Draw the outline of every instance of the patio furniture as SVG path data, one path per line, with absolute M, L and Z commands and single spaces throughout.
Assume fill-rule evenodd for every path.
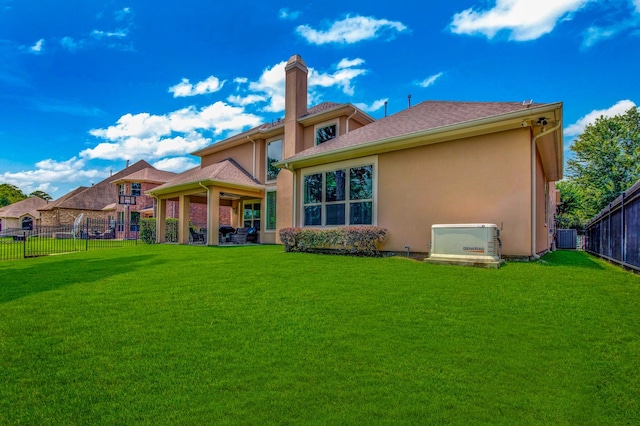
M 191 242 L 200 242 L 204 243 L 206 241 L 205 236 L 203 233 L 195 231 L 195 229 L 191 228 L 189 228 L 190 232 L 190 238 Z
M 246 244 L 247 242 L 247 237 L 249 228 L 237 228 L 236 233 L 231 235 L 231 241 L 236 244 Z

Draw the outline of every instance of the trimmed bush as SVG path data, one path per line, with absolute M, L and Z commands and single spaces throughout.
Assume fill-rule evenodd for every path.
M 156 218 L 146 218 L 140 220 L 140 240 L 148 244 L 156 244 Z M 166 218 L 166 232 L 165 236 L 166 242 L 178 242 L 178 219 L 172 218 Z
M 140 231 L 139 236 L 141 241 L 148 244 L 154 244 L 156 241 L 156 218 L 146 218 L 140 220 Z
M 386 237 L 387 230 L 383 228 L 372 226 L 353 226 L 351 227 L 342 227 L 327 229 L 303 228 L 285 228 L 281 229 L 279 234 L 286 252 L 330 252 L 334 253 L 364 256 L 379 256 L 378 246 Z

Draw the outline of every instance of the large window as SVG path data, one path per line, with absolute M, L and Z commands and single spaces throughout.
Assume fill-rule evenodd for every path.
M 267 172 L 266 181 L 272 181 L 276 179 L 280 169 L 273 166 L 273 162 L 274 163 L 281 161 L 283 157 L 282 150 L 282 140 L 280 139 L 267 143 Z
M 268 231 L 276 231 L 276 199 L 277 195 L 276 191 L 267 191 L 266 194 L 266 220 L 265 229 Z
M 333 170 L 315 172 L 303 175 L 303 226 L 371 225 L 374 223 L 374 164 L 369 164 L 341 168 Z
M 315 126 L 315 144 L 318 145 L 327 141 L 333 139 L 338 136 L 338 120 L 333 122 L 328 122 L 319 124 Z

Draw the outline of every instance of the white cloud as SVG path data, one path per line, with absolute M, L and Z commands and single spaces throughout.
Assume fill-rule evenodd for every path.
M 175 155 L 184 155 L 202 148 L 211 143 L 211 139 L 204 136 L 203 131 L 217 136 L 227 132 L 239 132 L 246 128 L 259 125 L 262 121 L 260 117 L 245 112 L 243 108 L 231 106 L 219 101 L 200 110 L 192 106 L 163 115 L 152 115 L 148 113 L 126 114 L 119 119 L 116 124 L 105 129 L 92 129 L 89 134 L 105 140 L 94 147 L 81 151 L 80 156 L 87 159 L 106 159 L 110 160 L 136 158 L 159 158 Z
M 301 11 L 292 11 L 287 8 L 281 8 L 278 13 L 279 18 L 285 20 L 296 20 L 299 16 L 303 15 Z
M 51 182 L 62 183 L 80 183 L 85 186 L 87 181 L 100 176 L 102 172 L 94 169 L 84 169 L 85 165 L 85 161 L 73 156 L 70 160 L 60 162 L 50 159 L 43 160 L 35 164 L 35 170 L 29 170 L 17 172 L 7 172 L 0 174 L 0 180 L 17 186 L 27 193 L 37 190 L 41 190 L 51 194 L 59 189 Z
M 169 92 L 174 94 L 174 97 L 186 97 L 214 93 L 220 90 L 226 81 L 221 81 L 214 76 L 211 76 L 206 79 L 195 84 L 191 84 L 188 79 L 184 78 L 176 85 L 169 88 Z
M 107 38 L 126 38 L 128 35 L 128 30 L 126 29 L 119 29 L 117 30 L 112 32 L 99 30 L 94 30 L 89 34 L 93 37 L 98 39 Z
M 44 39 L 39 39 L 34 45 L 30 47 L 30 51 L 37 54 L 42 53 L 43 49 L 44 49 L 45 41 Z
M 67 50 L 71 52 L 74 52 L 78 50 L 83 47 L 85 41 L 81 40 L 77 41 L 72 38 L 73 37 L 67 36 L 63 37 L 60 41 L 61 46 Z
M 296 32 L 312 44 L 320 45 L 330 43 L 353 44 L 365 40 L 376 39 L 386 34 L 390 39 L 397 33 L 402 32 L 408 29 L 405 25 L 398 21 L 392 21 L 385 19 L 377 19 L 373 17 L 357 16 L 351 16 L 347 15 L 343 20 L 333 22 L 329 28 L 325 30 L 317 30 L 307 25 L 301 25 L 296 28 Z
M 637 13 L 640 13 L 640 0 L 633 0 L 632 2 L 635 7 Z
M 114 13 L 115 19 L 117 21 L 122 21 L 128 18 L 132 13 L 132 11 L 130 7 L 123 7 L 125 8 L 119 10 Z
M 384 107 L 385 103 L 389 102 L 388 101 L 388 98 L 383 98 L 385 99 L 380 99 L 373 102 L 372 104 L 368 105 L 364 103 L 355 103 L 354 105 L 364 111 L 369 112 L 374 112 Z
M 480 34 L 492 39 L 498 32 L 505 30 L 510 32 L 509 40 L 521 41 L 534 40 L 552 31 L 559 21 L 570 19 L 572 13 L 577 11 L 592 0 L 558 0 L 543 3 L 538 0 L 496 0 L 496 4 L 492 9 L 486 10 L 467 9 L 454 15 L 451 25 L 451 32 L 458 34 L 465 34 L 469 35 Z
M 584 37 L 582 47 L 588 48 L 591 47 L 600 41 L 612 37 L 622 30 L 623 28 L 617 26 L 607 28 L 601 27 L 591 27 L 587 29 L 584 33 Z
M 156 168 L 160 170 L 170 171 L 178 173 L 192 168 L 198 166 L 199 162 L 190 157 L 174 157 L 170 158 L 166 158 L 155 162 L 151 165 Z
M 347 58 L 343 58 L 337 65 L 338 70 L 339 69 L 350 68 L 361 65 L 365 62 L 362 58 L 358 58 L 351 60 Z
M 438 79 L 444 75 L 443 71 L 438 73 L 433 75 L 432 75 L 421 81 L 416 84 L 421 87 L 426 88 L 434 84 Z
M 333 87 L 335 86 L 341 88 L 344 93 L 350 96 L 354 96 L 354 89 L 351 82 L 357 77 L 365 74 L 369 71 L 363 68 L 358 68 L 358 66 L 364 64 L 365 60 L 358 58 L 351 60 L 344 57 L 336 66 L 335 72 L 331 73 L 322 73 L 312 68 L 309 71 L 309 87 L 312 88 L 316 86 L 325 87 Z
M 229 103 L 239 106 L 245 106 L 260 102 L 265 102 L 267 99 L 263 96 L 254 94 L 250 94 L 245 96 L 233 95 L 229 96 L 227 99 Z
M 582 134 L 587 125 L 595 123 L 596 120 L 602 116 L 607 117 L 614 117 L 612 116 L 623 114 L 636 105 L 632 100 L 620 100 L 614 105 L 606 109 L 598 110 L 594 110 L 582 117 L 577 121 L 564 129 L 564 135 L 570 137 Z
M 252 82 L 249 83 L 249 90 L 259 95 L 265 96 L 269 100 L 269 104 L 263 110 L 267 112 L 279 112 L 284 110 L 285 98 L 285 74 L 284 69 L 286 65 L 286 61 L 282 61 L 271 67 L 267 67 L 263 72 L 258 81 Z

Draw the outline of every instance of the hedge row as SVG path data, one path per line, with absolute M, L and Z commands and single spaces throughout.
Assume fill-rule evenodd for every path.
M 327 229 L 303 228 L 285 228 L 281 229 L 279 234 L 286 252 L 323 252 L 328 251 L 341 254 L 345 254 L 365 256 L 379 256 L 378 246 L 386 237 L 387 230 L 383 228 L 372 226 L 354 226 L 352 227 L 343 227 Z

